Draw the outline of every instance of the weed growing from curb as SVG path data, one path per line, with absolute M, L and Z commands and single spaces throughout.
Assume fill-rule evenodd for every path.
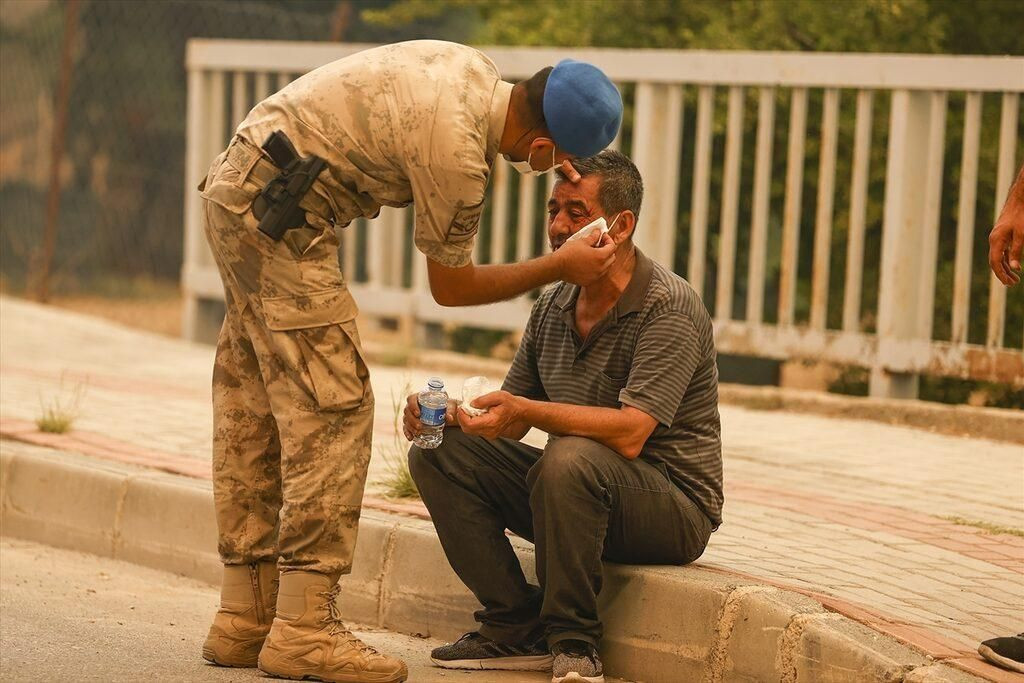
M 404 409 L 406 397 L 411 391 L 411 385 L 407 380 L 403 387 L 397 395 L 392 389 L 391 400 L 393 415 L 393 434 L 391 443 L 384 446 L 381 450 L 381 455 L 387 469 L 387 477 L 383 483 L 387 496 L 397 498 L 410 498 L 419 499 L 420 495 L 410 472 L 406 455 L 409 446 L 405 441 L 402 426 Z
M 37 427 L 41 432 L 57 434 L 64 434 L 71 430 L 73 424 L 79 415 L 79 408 L 81 400 L 85 392 L 85 385 L 77 382 L 70 391 L 70 396 L 65 397 L 65 377 L 62 375 L 58 394 L 45 403 L 40 395 L 40 404 L 41 414 L 35 421 Z
M 1024 537 L 1024 530 L 1017 528 L 1004 526 L 982 521 L 966 519 L 958 516 L 941 516 L 940 518 L 958 525 L 976 527 L 990 534 L 1003 534 Z

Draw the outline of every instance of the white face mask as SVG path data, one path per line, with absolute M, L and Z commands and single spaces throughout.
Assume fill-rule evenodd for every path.
M 524 175 L 531 176 L 541 176 L 550 173 L 556 168 L 555 151 L 555 147 L 552 147 L 552 164 L 548 169 L 541 171 L 535 170 L 530 163 L 532 156 L 532 149 L 526 161 L 513 161 L 506 155 L 502 155 L 512 166 L 515 170 Z
M 607 234 L 614 226 L 621 214 L 621 211 L 613 220 L 611 225 L 608 225 L 606 220 L 603 216 L 596 219 L 579 230 L 566 239 L 566 242 L 583 238 L 591 234 L 595 231 L 599 231 L 603 234 Z

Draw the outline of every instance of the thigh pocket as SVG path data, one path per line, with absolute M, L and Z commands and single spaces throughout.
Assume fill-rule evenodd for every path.
M 372 405 L 373 398 L 368 369 L 362 352 L 355 321 L 357 308 L 348 290 L 340 287 L 299 296 L 267 297 L 261 300 L 266 323 L 271 332 L 276 350 L 285 369 L 292 398 L 300 409 L 308 411 L 346 411 Z
M 294 228 L 285 232 L 281 241 L 289 250 L 294 258 L 298 260 L 305 260 L 317 258 L 325 258 L 337 260 L 337 250 L 339 245 L 333 224 L 323 218 L 307 212 L 306 217 L 306 224 L 299 228 Z

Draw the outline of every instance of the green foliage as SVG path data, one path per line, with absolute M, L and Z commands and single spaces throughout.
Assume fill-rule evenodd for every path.
M 370 25 L 395 27 L 448 18 L 474 16 L 477 28 L 467 39 L 480 44 L 580 46 L 640 48 L 791 50 L 806 51 L 991 53 L 1021 51 L 1019 40 L 1014 40 L 1014 18 L 1019 26 L 1021 6 L 997 0 L 969 3 L 927 0 L 862 0 L 855 2 L 732 0 L 590 0 L 583 2 L 542 3 L 517 0 L 400 0 L 384 8 L 363 10 L 362 17 Z M 972 23 L 979 14 L 988 17 L 985 31 L 960 31 L 961 22 Z
M 496 330 L 466 326 L 458 326 L 448 331 L 448 346 L 452 351 L 486 357 L 492 357 L 492 351 L 498 344 L 504 341 L 510 336 L 508 332 Z
M 1017 409 L 1024 409 L 1024 389 L 1013 389 L 1010 385 L 948 377 L 922 376 L 920 380 L 919 396 L 922 400 L 953 404 L 969 403 L 991 407 Z
M 385 42 L 421 38 L 437 38 L 477 44 L 576 46 L 637 48 L 778 50 L 974 54 L 1024 54 L 1024 4 L 1013 0 L 585 0 L 562 2 L 531 0 L 167 0 L 145 3 L 93 0 L 81 3 L 74 61 L 55 275 L 67 282 L 88 282 L 97 273 L 176 279 L 181 269 L 184 184 L 186 40 L 197 37 Z M 4 173 L 0 177 L 0 274 L 19 282 L 41 232 L 45 198 L 45 165 L 63 22 L 63 2 L 5 3 L 0 17 L 0 80 L 3 92 Z M 963 119 L 963 96 L 955 94 L 950 99 L 934 313 L 936 338 L 948 339 Z M 879 95 L 875 102 L 861 327 L 871 332 L 877 291 L 888 101 Z M 845 259 L 850 163 L 847 153 L 853 138 L 853 93 L 842 95 L 830 288 L 832 302 L 841 302 Z M 777 299 L 788 98 L 778 94 L 765 299 L 766 321 L 773 322 Z M 806 321 L 821 105 L 821 93 L 811 91 L 802 214 L 797 321 Z M 995 212 L 995 143 L 982 138 L 974 255 L 986 251 L 985 234 Z M 972 272 L 971 342 L 984 341 L 989 273 L 976 265 Z M 746 108 L 741 193 L 750 194 L 752 178 L 755 93 L 749 92 Z M 679 225 L 688 226 L 693 145 L 684 139 Z M 1007 296 L 1007 344 L 1021 343 L 1024 296 Z M 717 243 L 717 211 L 713 205 L 709 229 L 706 298 L 713 306 Z M 453 347 L 488 355 L 497 340 L 469 330 L 452 336 Z M 725 126 L 725 94 L 720 87 L 715 104 L 713 155 L 721 160 Z M 998 95 L 985 95 L 982 117 L 986 136 L 998 128 Z M 685 135 L 693 135 L 694 93 L 687 88 Z M 741 202 L 739 245 L 749 233 L 749 203 Z M 1015 404 L 1014 391 L 990 388 L 990 400 Z M 721 196 L 721 164 L 713 165 L 711 197 Z M 623 149 L 631 148 L 632 106 L 626 112 Z M 734 305 L 742 311 L 747 285 L 739 277 Z M 688 230 L 679 230 L 677 254 L 686 255 Z M 489 214 L 485 214 L 481 243 L 489 253 Z M 737 250 L 736 272 L 745 273 L 747 253 Z M 839 306 L 829 305 L 829 326 L 838 325 Z M 365 263 L 360 259 L 354 279 L 365 277 Z M 365 244 L 365 226 L 357 226 L 358 243 Z M 632 86 L 624 87 L 624 97 L 631 103 Z
M 1024 409 L 1024 389 L 1015 389 L 1007 384 L 985 382 L 948 377 L 921 376 L 918 396 L 922 400 L 951 404 L 961 404 L 969 402 L 990 407 L 1014 409 Z M 856 396 L 868 396 L 869 371 L 865 367 L 847 366 L 841 368 L 836 378 L 829 383 L 828 392 Z
M 278 40 L 387 42 L 428 37 L 462 40 L 473 28 L 457 18 L 399 28 L 370 25 L 361 20 L 360 12 L 388 6 L 392 0 L 154 0 L 147 2 L 92 0 L 80 3 L 74 47 L 62 178 L 63 182 L 54 275 L 87 283 L 95 273 L 143 274 L 175 282 L 181 272 L 184 195 L 195 188 L 184 188 L 186 105 L 185 43 L 192 37 Z M 0 71 L 3 167 L 0 173 L 0 273 L 19 282 L 42 234 L 53 105 L 64 25 L 65 2 L 4 2 L 0 14 Z
M 992 407 L 1017 409 L 1024 410 L 1024 389 L 1014 389 L 1008 385 L 1002 384 L 986 383 L 985 386 L 987 396 L 986 405 Z
M 833 393 L 856 396 L 868 396 L 868 391 L 869 371 L 865 368 L 854 366 L 847 366 L 840 369 L 838 376 L 828 384 L 828 391 Z
M 707 49 L 974 54 L 1024 54 L 1019 28 L 1024 24 L 1024 4 L 1007 0 L 860 0 L 853 2 L 814 0 L 595 0 L 555 3 L 514 0 L 400 0 L 384 8 L 362 12 L 367 24 L 393 27 L 457 17 L 477 28 L 465 40 L 477 44 L 684 49 Z M 949 339 L 964 116 L 964 94 L 952 92 L 949 103 L 938 243 L 938 268 L 933 309 L 935 339 Z M 987 253 L 987 230 L 1002 200 L 996 197 L 995 174 L 1000 105 L 998 95 L 984 95 L 973 253 L 969 342 L 984 343 L 990 275 L 981 255 Z M 889 101 L 884 92 L 874 97 L 860 329 L 872 333 L 878 297 Z M 840 327 L 846 257 L 856 93 L 843 91 L 841 99 L 830 267 L 828 326 Z M 813 89 L 809 97 L 800 231 L 796 321 L 808 320 L 822 104 L 822 91 Z M 789 110 L 788 92 L 777 93 L 766 271 L 765 321 L 776 320 Z M 686 123 L 683 131 L 676 270 L 685 272 L 690 220 L 695 88 L 684 88 Z M 716 89 L 713 120 L 711 198 L 721 197 L 727 92 Z M 745 109 L 740 194 L 747 198 L 752 191 L 757 91 L 748 88 Z M 734 313 L 742 317 L 747 291 L 745 277 L 748 255 L 743 247 L 750 231 L 750 203 L 742 200 L 739 211 Z M 705 301 L 714 308 L 719 233 L 717 206 L 711 205 L 706 260 Z M 1024 296 L 1007 296 L 1006 344 L 1012 348 L 1021 345 Z M 952 379 L 926 383 L 922 391 L 938 397 L 964 396 L 979 387 L 965 391 Z M 622 149 L 630 149 L 632 134 L 632 88 L 622 90 L 626 103 Z M 866 392 L 866 378 L 848 374 L 836 386 L 845 391 Z M 1020 123 L 1018 159 L 1024 156 L 1024 117 Z M 486 225 L 480 239 L 487 247 Z

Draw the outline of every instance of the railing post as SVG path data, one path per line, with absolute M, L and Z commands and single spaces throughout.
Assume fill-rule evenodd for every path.
M 184 204 L 184 241 L 182 275 L 183 300 L 182 325 L 182 337 L 196 342 L 201 325 L 201 313 L 200 298 L 191 285 L 192 273 L 198 264 L 203 240 L 200 212 L 200 199 L 196 188 L 202 177 L 203 155 L 205 137 L 203 127 L 205 100 L 204 76 L 199 67 L 189 64 L 187 81 L 186 138 Z
M 703 85 L 698 88 L 694 157 L 689 253 L 686 278 L 699 296 L 703 297 L 704 289 L 710 179 L 711 175 L 714 90 L 712 86 Z
M 669 268 L 673 268 L 677 223 L 679 163 L 683 109 L 682 89 L 677 85 L 668 85 L 639 82 L 636 91 L 636 109 L 634 130 L 640 134 L 634 136 L 632 156 L 644 182 L 645 201 L 640 222 L 635 232 L 634 241 L 646 254 Z
M 941 161 L 930 142 L 932 127 L 945 122 L 933 114 L 933 108 L 946 105 L 944 98 L 935 98 L 930 91 L 895 90 L 892 96 L 887 161 L 877 328 L 878 348 L 870 379 L 870 396 L 897 398 L 917 398 L 920 379 L 917 374 L 889 370 L 907 360 L 901 347 L 908 340 L 930 340 L 930 316 L 920 316 L 915 313 L 920 306 L 933 306 L 932 300 L 921 301 L 922 282 L 934 280 L 936 265 L 933 258 L 923 257 L 922 243 L 928 243 L 929 203 L 936 200 L 935 190 L 930 187 L 941 175 L 929 172 L 930 164 Z
M 192 341 L 215 343 L 224 317 L 223 297 L 219 294 L 210 299 L 209 287 L 197 286 L 206 273 L 215 272 L 213 259 L 206 242 L 202 226 L 202 204 L 197 187 L 206 174 L 212 161 L 226 145 L 227 135 L 225 128 L 226 105 L 225 92 L 225 71 L 206 72 L 198 65 L 187 63 L 188 75 L 187 86 L 185 184 L 185 228 L 182 275 L 184 296 L 182 336 Z

